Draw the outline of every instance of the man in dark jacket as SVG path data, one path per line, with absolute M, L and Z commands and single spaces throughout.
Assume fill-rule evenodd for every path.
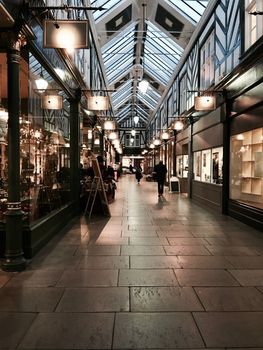
M 161 160 L 158 164 L 154 167 L 155 177 L 158 184 L 158 195 L 159 197 L 163 195 L 164 185 L 167 171 L 166 164 L 165 166 Z

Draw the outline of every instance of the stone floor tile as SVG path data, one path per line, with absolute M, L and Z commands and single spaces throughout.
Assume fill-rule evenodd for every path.
M 158 348 L 162 349 L 181 348 L 197 348 L 204 347 L 203 342 L 190 313 L 130 313 L 116 314 L 115 331 L 114 330 L 113 349 L 125 349 Z
M 233 267 L 237 269 L 263 269 L 263 257 L 261 256 L 241 256 L 243 257 L 237 256 L 225 256 L 225 259 L 230 262 Z
M 180 286 L 208 286 L 206 287 L 213 286 L 239 286 L 239 283 L 233 278 L 231 274 L 224 270 L 220 270 L 212 269 L 208 270 L 202 269 L 175 269 L 175 273 L 178 280 Z
M 105 255 L 114 256 L 120 255 L 120 247 L 119 245 L 115 246 L 107 245 L 90 245 L 85 248 L 80 248 L 76 253 L 76 255 L 96 256 L 100 255 L 107 256 Z
M 164 237 L 159 238 L 157 237 L 130 237 L 130 245 L 135 245 L 139 246 L 148 245 L 169 245 L 169 244 L 168 240 Z
M 177 231 L 173 230 L 165 230 L 163 231 L 157 230 L 157 233 L 158 237 L 165 237 L 170 238 L 168 237 L 185 238 L 192 238 L 194 237 L 190 230 L 185 229 L 181 229 Z
M 263 311 L 263 295 L 256 288 L 250 287 L 195 287 L 195 290 L 199 298 L 204 306 L 206 311 Z
M 229 270 L 229 271 L 239 283 L 243 286 L 263 286 L 263 269 L 259 269 L 261 270 Z
M 27 271 L 24 271 L 18 274 L 13 276 L 6 285 L 6 287 L 54 287 L 57 283 L 61 276 L 62 276 L 63 272 L 62 270 L 31 270 Z
M 67 313 L 67 316 L 63 313 L 43 313 L 38 315 L 31 327 L 25 336 L 18 349 L 110 349 L 111 347 L 114 315 L 109 313 L 105 314 L 87 313 Z
M 259 255 L 259 254 L 256 249 L 256 247 L 236 246 L 230 246 L 232 247 L 226 246 L 218 246 L 206 245 L 206 248 L 214 255 L 231 256 L 254 256 Z
M 15 349 L 30 326 L 37 314 L 31 313 L 14 313 L 0 312 L 0 349 Z
M 83 256 L 78 266 L 79 269 L 128 269 L 129 267 L 129 257 L 127 256 Z
M 143 224 L 145 225 L 139 225 L 131 224 L 128 226 L 128 230 L 133 231 L 141 231 L 139 232 L 148 231 L 155 231 L 160 228 L 158 225 L 149 224 L 147 225 Z
M 58 253 L 58 255 L 47 256 L 46 258 L 41 257 L 41 258 L 38 257 L 30 262 L 29 269 L 35 270 L 38 269 L 59 270 L 62 270 L 74 268 L 77 266 L 81 258 L 80 256 L 63 256 Z
M 131 312 L 150 312 L 173 311 L 202 311 L 203 309 L 202 305 L 199 302 L 193 289 L 188 287 L 131 287 Z
M 157 237 L 157 231 L 155 230 L 150 231 L 146 230 L 142 231 L 134 231 L 128 230 L 130 231 L 123 231 L 122 234 L 123 237 L 142 237 L 140 238 L 149 237 Z
M 118 312 L 129 311 L 129 288 L 123 287 L 106 287 L 101 288 L 73 288 L 75 289 L 70 288 L 66 289 L 61 300 L 57 307 L 56 312 Z
M 188 246 L 190 245 L 185 246 L 181 245 L 177 246 L 172 245 L 174 246 L 164 246 L 164 249 L 167 255 L 178 255 L 176 256 L 182 255 L 180 256 L 187 255 L 211 255 L 211 253 L 203 246 L 197 245 L 199 246 Z
M 73 270 L 64 272 L 61 278 L 57 284 L 58 287 L 90 287 L 115 286 L 117 285 L 118 270 Z
M 178 260 L 180 264 L 183 269 L 195 269 L 193 268 L 200 269 L 225 269 L 232 268 L 233 266 L 225 257 L 219 256 L 178 256 Z
M 191 238 L 185 237 L 187 238 L 181 238 L 183 237 L 178 238 L 172 237 L 174 238 L 168 238 L 170 245 L 176 245 L 191 246 L 195 246 L 207 244 L 209 243 L 204 239 L 200 238 Z
M 181 266 L 177 257 L 175 256 L 131 256 L 130 258 L 131 264 L 131 268 L 134 269 L 145 269 L 149 268 L 150 269 L 154 269 L 154 268 L 158 269 L 165 268 L 163 269 L 172 268 L 180 268 Z
M 96 240 L 95 244 L 98 245 L 127 245 L 128 243 L 128 237 L 100 237 Z
M 156 269 L 154 270 L 146 269 L 148 270 L 138 269 L 133 269 L 131 270 L 120 270 L 119 276 L 119 280 L 118 285 L 121 286 L 177 286 L 178 283 L 172 270 L 170 269 L 164 269 L 160 270 Z
M 232 348 L 230 347 L 238 348 L 245 347 L 243 348 L 263 347 L 263 324 L 262 322 L 263 312 L 208 312 L 198 313 L 194 312 L 193 315 L 207 347 L 219 347 Z
M 5 275 L 0 275 L 0 288 L 4 286 L 11 278 L 11 276 Z
M 62 288 L 30 288 L 32 287 L 12 288 L 6 287 L 0 289 L 0 311 L 25 312 L 51 312 L 54 310 L 64 291 Z
M 130 255 L 130 256 L 134 255 L 138 256 L 149 255 L 165 255 L 165 252 L 162 246 L 148 246 L 150 245 L 138 246 L 132 245 L 130 246 L 122 246 L 121 249 L 121 255 Z

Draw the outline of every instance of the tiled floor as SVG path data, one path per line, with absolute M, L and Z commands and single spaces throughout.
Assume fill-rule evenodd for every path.
M 156 184 L 143 181 L 138 185 L 132 175 L 126 175 L 119 181 L 115 201 L 110 207 L 112 215 L 110 219 L 92 217 L 90 221 L 84 218 L 77 218 L 68 232 L 56 236 L 30 263 L 26 271 L 19 273 L 0 273 L 0 349 L 201 349 L 263 349 L 263 234 L 228 217 L 213 213 L 191 202 L 183 196 L 166 192 L 163 199 L 158 199 Z

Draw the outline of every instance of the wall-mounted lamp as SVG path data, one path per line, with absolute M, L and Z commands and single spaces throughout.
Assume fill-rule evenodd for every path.
M 136 132 L 133 128 L 131 131 L 131 135 L 134 136 L 135 136 Z
M 174 122 L 174 124 L 173 129 L 179 131 L 183 129 L 184 127 L 184 123 L 180 120 L 178 120 Z
M 157 138 L 153 141 L 153 143 L 156 147 L 157 146 L 161 144 L 161 140 Z
M 161 136 L 162 138 L 162 140 L 168 140 L 169 138 L 169 134 L 166 130 L 165 132 L 163 132 Z

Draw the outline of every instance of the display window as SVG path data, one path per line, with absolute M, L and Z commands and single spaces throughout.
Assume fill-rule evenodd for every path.
M 194 152 L 194 180 L 210 183 L 217 184 L 221 185 L 223 178 L 223 147 L 215 148 Z
M 188 155 L 180 155 L 176 157 L 177 162 L 176 166 L 177 172 L 177 177 L 181 177 L 186 178 L 188 177 Z
M 48 84 L 47 88 L 51 89 L 56 86 L 54 81 L 35 58 L 30 53 L 28 62 L 23 59 L 21 61 L 21 70 L 20 74 L 21 86 L 20 143 L 20 193 L 21 205 L 24 216 L 24 221 L 32 223 L 60 208 L 68 202 L 70 197 L 70 177 L 69 126 L 69 104 L 62 92 L 58 92 L 63 96 L 63 105 L 61 110 L 46 110 L 42 108 L 41 99 L 45 91 L 39 91 L 36 82 L 41 78 L 46 80 Z M 1 113 L 0 120 L 0 221 L 5 221 L 5 214 L 8 197 L 8 164 L 8 152 L 7 130 L 8 114 Z M 2 84 L 1 96 L 7 107 L 7 101 L 6 84 Z M 1 77 L 1 81 L 7 80 L 3 73 Z M 4 58 L 0 63 L 6 64 Z M 6 68 L 3 72 L 7 72 Z
M 231 137 L 230 150 L 230 198 L 255 207 L 263 208 L 263 128 L 259 128 L 254 130 L 242 133 Z

